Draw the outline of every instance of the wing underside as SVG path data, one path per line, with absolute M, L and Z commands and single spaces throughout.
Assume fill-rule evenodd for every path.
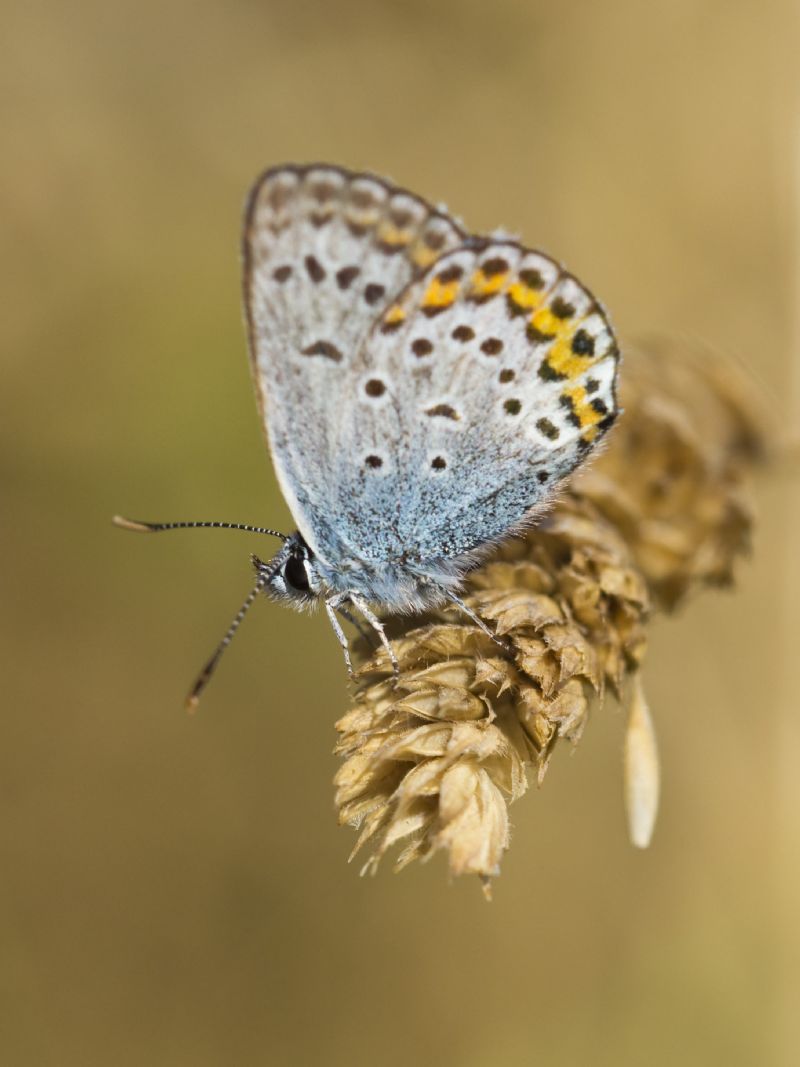
M 435 561 L 456 560 L 507 533 L 553 496 L 554 487 L 588 455 L 615 419 L 617 347 L 604 312 L 590 292 L 552 260 L 515 243 L 468 236 L 454 220 L 413 195 L 370 176 L 321 167 L 281 168 L 266 174 L 251 195 L 245 227 L 245 290 L 255 382 L 278 475 L 301 532 L 321 559 L 402 565 L 420 574 Z
M 243 235 L 244 290 L 254 382 L 276 469 L 287 501 L 306 540 L 321 555 L 335 533 L 335 477 L 340 467 L 337 452 L 346 436 L 355 360 L 377 316 L 407 285 L 441 255 L 464 240 L 464 232 L 454 220 L 416 196 L 381 179 L 325 165 L 278 167 L 266 172 L 253 188 L 247 207 Z

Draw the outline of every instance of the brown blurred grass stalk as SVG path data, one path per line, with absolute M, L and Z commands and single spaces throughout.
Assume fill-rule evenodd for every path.
M 648 842 L 658 798 L 658 761 L 640 678 L 652 612 L 672 610 L 697 589 L 731 584 L 735 559 L 748 548 L 753 519 L 746 492 L 749 474 L 765 450 L 763 420 L 749 384 L 727 360 L 680 341 L 653 341 L 628 354 L 621 373 L 622 416 L 605 451 L 572 479 L 547 517 L 523 539 L 512 539 L 470 575 L 467 602 L 506 642 L 503 649 L 452 609 L 424 619 L 390 619 L 388 626 L 401 669 L 395 683 L 384 653 L 371 654 L 364 644 L 353 708 L 337 723 L 342 764 L 336 776 L 338 819 L 359 829 L 354 852 L 369 850 L 364 870 L 373 872 L 387 851 L 397 847 L 396 869 L 445 849 L 452 874 L 479 874 L 487 890 L 509 841 L 508 805 L 525 793 L 532 779 L 541 784 L 558 741 L 578 742 L 592 708 L 601 705 L 609 692 L 630 707 L 625 763 L 630 832 L 634 845 Z

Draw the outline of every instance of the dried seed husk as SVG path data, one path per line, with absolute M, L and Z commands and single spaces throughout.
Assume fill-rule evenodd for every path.
M 370 850 L 364 870 L 374 872 L 388 850 L 397 848 L 396 869 L 444 850 L 452 874 L 479 874 L 486 892 L 510 840 L 507 806 L 526 791 L 531 774 L 541 784 L 560 739 L 576 744 L 585 731 L 591 709 L 602 703 L 609 687 L 619 696 L 630 681 L 639 697 L 633 706 L 626 782 L 635 843 L 649 840 L 655 813 L 653 777 L 654 737 L 639 713 L 644 705 L 637 677 L 646 653 L 648 623 L 654 610 L 671 610 L 699 589 L 731 583 L 735 560 L 749 547 L 753 518 L 746 491 L 753 468 L 768 450 L 763 418 L 728 361 L 663 341 L 627 355 L 621 377 L 622 416 L 610 436 L 609 447 L 575 475 L 544 519 L 524 536 L 508 540 L 469 576 L 465 600 L 502 639 L 499 645 L 453 608 L 427 617 L 387 620 L 400 670 L 394 680 L 386 652 L 363 653 L 353 708 L 339 720 L 337 753 L 344 759 L 336 778 L 338 818 L 360 829 L 355 851 Z

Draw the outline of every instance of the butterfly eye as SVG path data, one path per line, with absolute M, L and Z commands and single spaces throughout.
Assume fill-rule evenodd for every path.
M 287 561 L 284 568 L 284 578 L 288 586 L 294 590 L 306 592 L 310 589 L 308 577 L 303 561 L 298 555 L 291 555 Z

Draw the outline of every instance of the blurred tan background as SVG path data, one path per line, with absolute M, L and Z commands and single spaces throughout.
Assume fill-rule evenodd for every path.
M 612 706 L 597 714 L 576 753 L 558 752 L 544 787 L 513 808 L 515 837 L 490 907 L 470 880 L 448 885 L 443 862 L 363 881 L 346 861 L 353 833 L 335 826 L 332 803 L 334 721 L 348 705 L 341 656 L 325 620 L 258 603 L 192 720 L 182 713 L 182 696 L 251 584 L 247 551 L 265 547 L 241 534 L 191 533 L 136 539 L 109 526 L 114 511 L 147 518 L 217 518 L 292 527 L 265 454 L 251 391 L 239 305 L 238 229 L 244 192 L 261 167 L 285 160 L 329 160 L 384 173 L 455 210 L 476 230 L 503 225 L 564 260 L 605 300 L 624 339 L 650 330 L 685 330 L 740 358 L 765 389 L 781 424 L 800 426 L 797 284 L 798 26 L 793 2 L 625 2 L 274 2 L 38 2 L 7 7 L 0 55 L 4 280 L 0 441 L 4 693 L 0 761 L 0 1060 L 12 1065 L 406 1064 L 483 1065 L 790 1064 L 798 1062 L 800 818 L 797 642 L 800 638 L 797 479 L 783 469 L 761 481 L 755 551 L 734 594 L 708 595 L 654 628 L 646 682 L 663 749 L 663 809 L 652 850 L 635 854 L 626 841 L 620 785 L 622 717 Z

